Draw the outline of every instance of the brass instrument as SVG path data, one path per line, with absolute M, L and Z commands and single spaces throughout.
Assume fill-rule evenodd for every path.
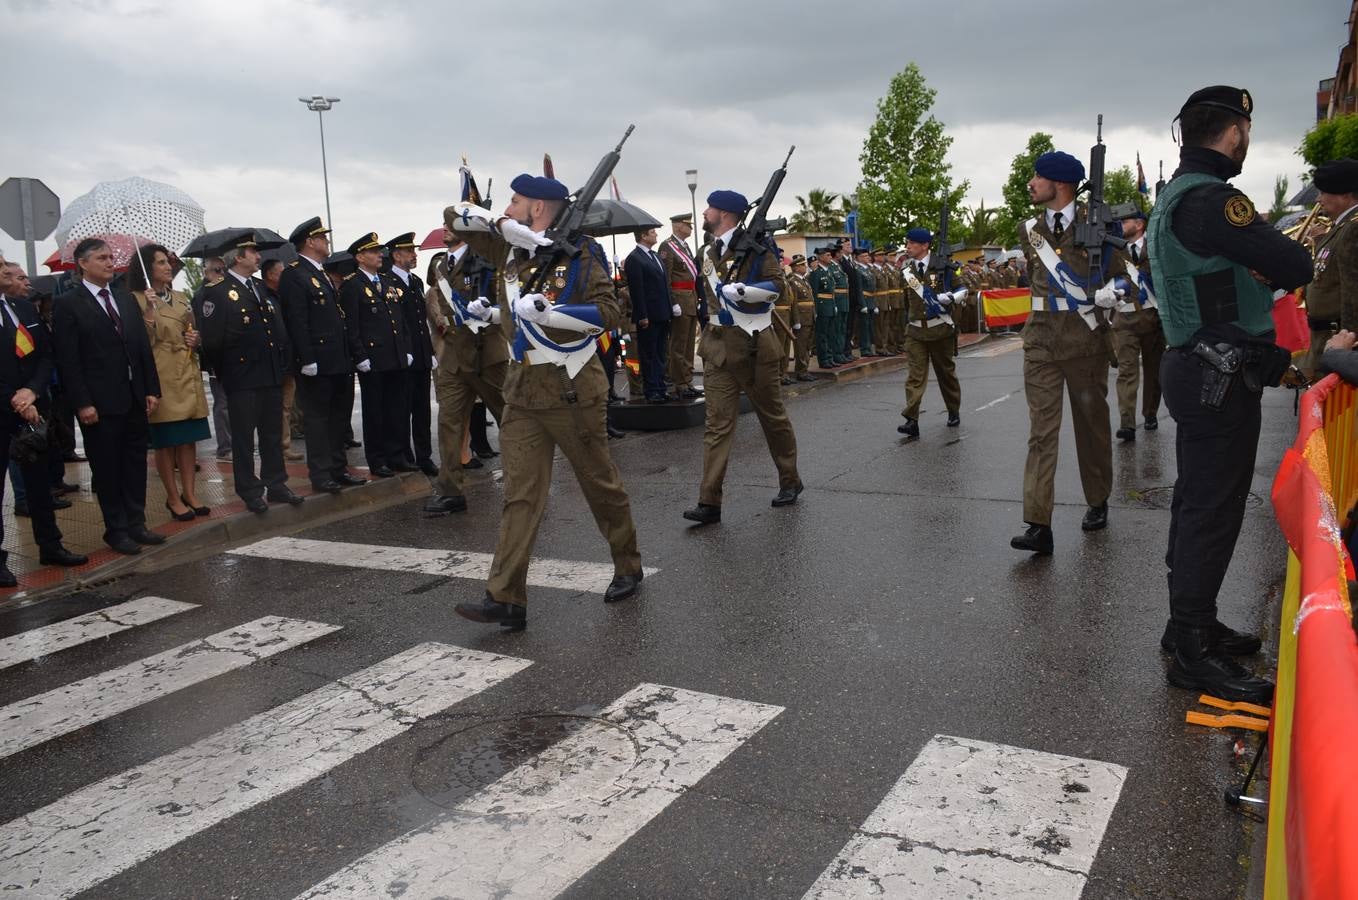
M 1285 229 L 1283 233 L 1307 247 L 1314 257 L 1316 247 L 1316 240 L 1328 232 L 1332 225 L 1331 220 L 1320 211 L 1320 203 L 1317 201 L 1303 221 L 1289 228 Z

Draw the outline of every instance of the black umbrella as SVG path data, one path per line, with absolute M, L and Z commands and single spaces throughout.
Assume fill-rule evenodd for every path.
M 263 261 L 267 261 L 273 259 L 277 259 L 285 265 L 289 265 L 298 259 L 298 254 L 294 246 L 290 243 L 284 243 L 283 245 L 272 249 L 265 250 L 260 254 Z
M 252 227 L 229 227 L 208 232 L 193 239 L 178 255 L 182 258 L 205 258 L 211 256 L 219 256 L 232 247 L 237 239 L 246 233 L 254 233 L 256 248 L 261 251 L 271 250 L 285 245 L 289 242 L 271 229 Z
M 357 270 L 357 264 L 352 255 L 346 251 L 339 251 L 326 258 L 323 263 L 323 268 L 328 272 L 334 272 L 346 276 Z
M 607 235 L 623 234 L 651 228 L 661 227 L 662 223 L 640 208 L 628 202 L 609 198 L 601 198 L 594 201 L 585 217 L 583 229 L 586 234 L 596 237 Z

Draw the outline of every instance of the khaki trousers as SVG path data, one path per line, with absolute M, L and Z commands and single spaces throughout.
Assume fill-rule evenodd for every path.
M 919 408 L 928 383 L 928 373 L 931 364 L 937 377 L 946 408 L 949 413 L 959 413 L 961 400 L 960 383 L 956 375 L 952 334 L 928 341 L 913 337 L 906 337 L 905 347 L 908 363 L 908 373 L 905 385 L 906 404 L 902 416 L 916 421 L 919 417 Z
M 501 362 L 485 367 L 480 374 L 469 372 L 453 372 L 442 367 L 435 370 L 435 394 L 438 405 L 437 429 L 440 464 L 435 490 L 442 496 L 461 496 L 465 494 L 468 478 L 461 464 L 463 447 L 471 408 L 479 397 L 496 420 L 502 422 L 504 406 L 502 389 L 507 370 L 507 362 Z
M 785 410 L 779 383 L 784 362 L 783 358 L 772 358 L 761 361 L 753 357 L 742 357 L 734 365 L 706 366 L 704 373 L 705 404 L 706 408 L 703 473 L 698 502 L 719 507 L 722 502 L 722 488 L 740 408 L 740 395 L 743 391 L 750 399 L 763 431 L 769 450 L 779 474 L 779 489 L 797 486 L 800 480 L 797 471 L 795 433 Z
M 697 316 L 682 315 L 671 319 L 667 368 L 668 379 L 676 390 L 692 386 L 693 378 L 695 349 L 697 336 Z
M 292 416 L 296 389 L 296 377 L 291 374 L 285 374 L 282 383 L 282 447 L 288 450 L 291 446 Z
M 1055 361 L 1038 361 L 1024 358 L 1024 381 L 1030 416 L 1030 436 L 1024 474 L 1024 520 L 1030 524 L 1050 526 L 1054 499 L 1054 483 L 1063 410 L 1063 394 L 1068 394 L 1072 411 L 1077 455 L 1085 500 L 1090 507 L 1106 503 L 1111 492 L 1112 482 L 1111 430 L 1107 400 L 1108 378 L 1107 356 L 1101 354 Z
M 808 373 L 810 357 L 815 347 L 815 340 L 814 307 L 808 303 L 804 312 L 799 306 L 799 321 L 802 327 L 795 332 L 795 373 L 799 375 Z
M 1136 428 L 1138 382 L 1144 372 L 1141 409 L 1142 419 L 1157 416 L 1161 402 L 1160 365 L 1166 346 L 1166 341 L 1157 316 L 1151 309 L 1124 318 L 1119 313 L 1113 332 L 1118 364 L 1116 383 L 1120 427 Z

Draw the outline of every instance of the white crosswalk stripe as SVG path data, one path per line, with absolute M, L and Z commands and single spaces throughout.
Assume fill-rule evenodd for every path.
M 186 603 L 155 596 L 145 596 L 49 625 L 40 627 L 0 640 L 0 669 L 6 668 L 180 613 L 197 608 L 196 604 Z
M 216 824 L 300 786 L 453 705 L 528 667 L 529 661 L 426 642 L 170 754 L 83 788 L 0 828 L 0 890 L 29 898 L 63 897 L 85 890 Z
M 965 898 L 1079 898 L 1128 771 L 1119 765 L 940 735 L 930 741 L 884 799 L 805 896 L 805 900 L 891 896 L 949 900 Z
M 613 702 L 598 719 L 511 772 L 429 826 L 415 830 L 365 856 L 302 895 L 307 898 L 396 896 L 416 898 L 443 896 L 512 898 L 555 896 L 605 858 L 782 711 L 779 707 L 644 683 Z
M 0 709 L 0 759 L 214 677 L 248 665 L 339 630 L 337 626 L 270 615 L 111 670 L 11 704 Z
M 430 550 L 415 548 L 314 540 L 290 537 L 274 537 L 235 549 L 230 553 L 252 557 L 479 580 L 485 580 L 489 575 L 493 554 L 452 550 Z M 554 588 L 576 592 L 602 592 L 614 576 L 614 565 L 534 557 L 529 565 L 528 582 L 530 586 Z M 643 570 L 647 577 L 654 575 L 659 569 L 647 567 Z

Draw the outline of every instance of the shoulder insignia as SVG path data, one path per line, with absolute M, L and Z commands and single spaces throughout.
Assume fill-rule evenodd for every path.
M 1234 195 L 1226 201 L 1224 213 L 1227 221 L 1234 226 L 1241 227 L 1251 224 L 1256 216 L 1255 208 L 1251 201 L 1243 195 Z
M 298 266 L 300 261 L 299 260 L 295 260 L 289 264 L 290 267 L 294 267 L 294 268 Z
M 364 289 L 366 296 L 373 297 L 373 292 L 371 287 L 365 286 Z
M 218 278 L 207 281 L 207 286 L 214 286 L 224 280 L 224 278 Z
M 317 278 L 313 276 L 311 279 L 311 282 L 315 288 L 320 289 L 322 288 L 322 286 Z

